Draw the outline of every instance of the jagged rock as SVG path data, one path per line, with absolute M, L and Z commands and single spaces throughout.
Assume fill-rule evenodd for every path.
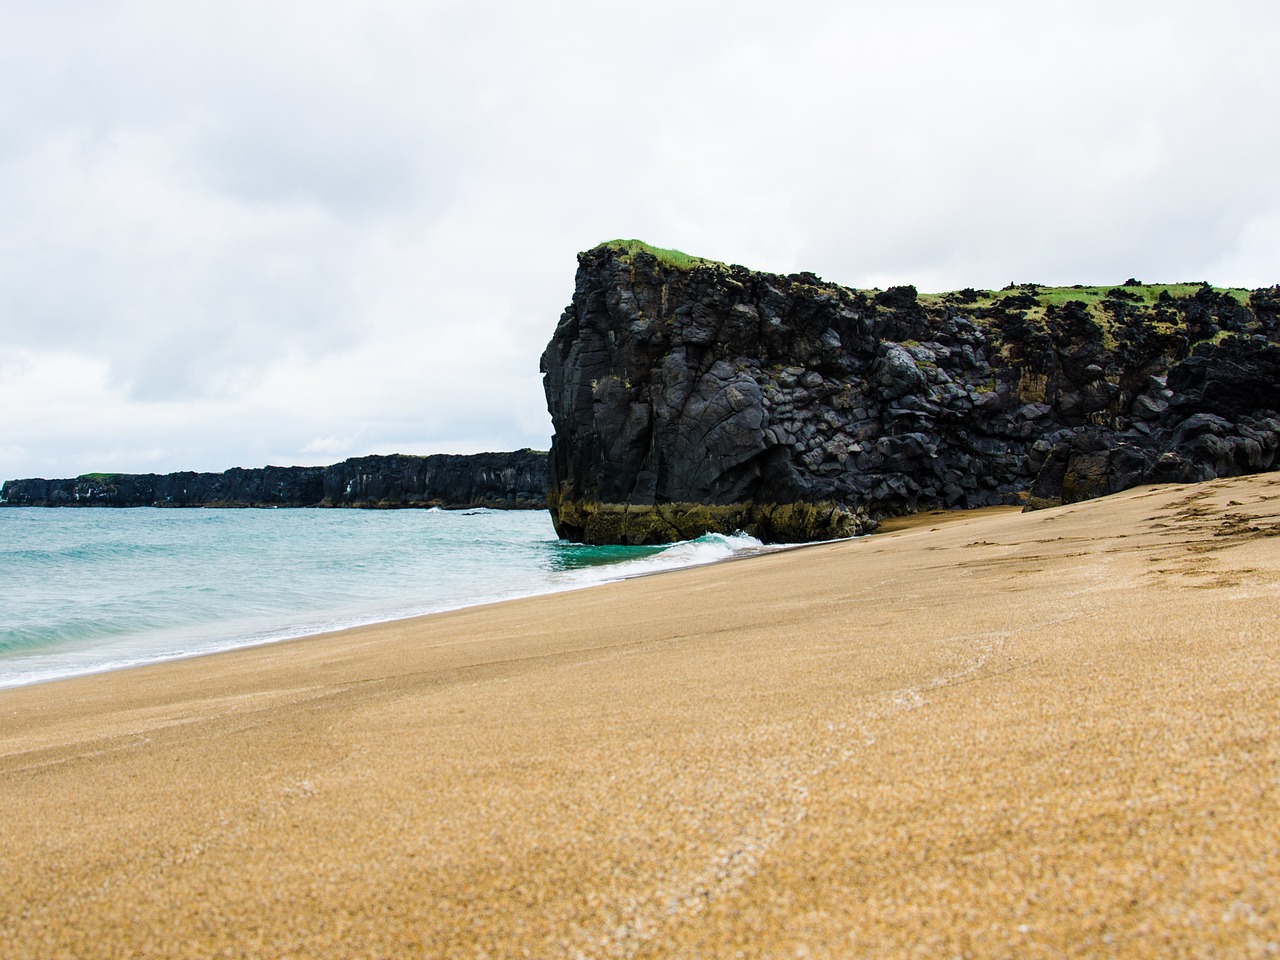
M 1255 290 L 1247 304 L 1206 286 L 1175 296 L 1150 284 L 1063 302 L 1031 284 L 998 295 L 973 292 L 924 298 L 911 286 L 870 294 L 829 283 L 809 273 L 780 276 L 691 258 L 624 240 L 581 253 L 573 296 L 541 360 L 555 433 L 549 465 L 548 505 L 561 536 L 591 542 L 660 542 L 712 530 L 744 529 L 768 539 L 800 540 L 851 534 L 871 528 L 877 517 L 935 506 L 971 507 L 999 503 L 1057 504 L 1162 478 L 1184 479 L 1276 466 L 1280 292 Z M 1229 423 L 1226 431 L 1177 430 L 1197 414 L 1213 414 Z
M 356 458 L 326 467 L 294 467 L 234 468 L 223 473 L 123 474 L 92 474 L 64 480 L 26 479 L 7 481 L 0 490 L 0 505 L 14 506 L 301 507 L 332 506 L 363 507 L 473 507 L 545 509 L 546 454 L 523 450 L 507 453 L 418 456 L 397 455 Z
M 501 509 L 543 509 L 546 505 L 546 454 L 525 449 L 515 452 L 418 456 L 397 455 L 354 458 L 325 468 L 321 506 L 392 507 L 483 507 Z
M 222 473 L 201 473 L 186 471 L 168 474 L 90 474 L 72 479 L 23 479 L 7 481 L 0 490 L 0 501 L 7 506 L 76 506 L 107 507 L 162 506 L 166 507 L 313 506 L 322 498 L 324 467 L 268 467 L 253 469 L 234 468 Z
M 1173 412 L 1202 411 L 1230 419 L 1256 416 L 1260 410 L 1280 411 L 1280 347 L 1262 337 L 1229 337 L 1217 343 L 1205 343 L 1197 346 L 1190 357 L 1175 366 L 1169 373 L 1167 386 L 1174 393 Z
M 1084 429 L 1053 446 L 1044 460 L 1028 493 L 1026 505 L 1032 509 L 1081 501 L 1117 492 L 1140 483 L 1152 465 L 1152 456 L 1135 444 L 1119 441 L 1098 429 Z

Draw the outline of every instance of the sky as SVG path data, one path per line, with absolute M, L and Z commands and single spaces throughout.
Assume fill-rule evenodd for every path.
M 1280 4 L 1257 2 L 895 2 L 494 2 L 216 0 L 0 0 L 0 478 L 328 463 L 370 453 L 462 453 L 550 446 L 538 359 L 572 295 L 577 252 L 622 237 L 777 273 L 806 270 L 855 288 L 910 283 L 927 292 L 1028 282 L 1044 284 L 1201 281 L 1252 288 L 1280 282 Z

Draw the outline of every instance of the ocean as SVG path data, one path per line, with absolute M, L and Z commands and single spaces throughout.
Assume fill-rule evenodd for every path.
M 753 537 L 712 535 L 668 547 L 591 547 L 559 541 L 544 511 L 264 509 L 92 509 L 0 508 L 0 689 L 235 648 L 494 601 L 588 586 L 637 574 L 709 562 L 765 548 Z

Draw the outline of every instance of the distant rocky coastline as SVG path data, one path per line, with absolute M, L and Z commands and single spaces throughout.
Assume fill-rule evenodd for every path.
M 548 504 L 560 536 L 590 543 L 654 543 L 740 528 L 772 542 L 843 537 L 870 530 L 881 517 L 930 508 L 1015 504 L 1036 508 L 1077 501 L 1150 482 L 1197 481 L 1277 468 L 1280 433 L 1280 288 L 1223 291 L 1204 283 L 1053 288 L 1030 284 L 925 296 L 910 286 L 868 291 L 850 290 L 805 272 L 781 277 L 626 241 L 614 241 L 580 254 L 575 291 L 542 358 L 545 392 L 555 431 L 549 462 Z
M 289 467 L 235 468 L 222 473 L 181 472 L 166 474 L 90 474 L 71 479 L 22 479 L 6 481 L 0 489 L 0 505 L 46 507 L 287 507 L 546 509 L 547 454 L 526 449 L 513 452 L 425 456 L 395 455 L 358 457 L 325 467 Z

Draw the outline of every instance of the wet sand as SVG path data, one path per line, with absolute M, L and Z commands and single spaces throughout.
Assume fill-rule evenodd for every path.
M 915 518 L 866 538 L 153 667 L 0 692 L 0 957 L 1155 957 L 1268 956 L 1280 940 L 1280 474 L 1153 489 L 1027 515 L 1006 510 Z

